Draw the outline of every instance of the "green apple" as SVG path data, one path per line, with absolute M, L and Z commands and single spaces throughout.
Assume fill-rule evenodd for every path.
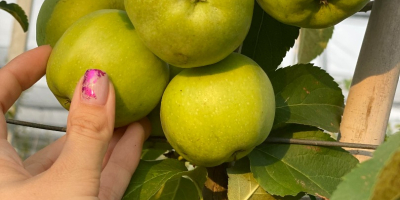
M 254 5 L 254 0 L 144 0 L 125 0 L 125 8 L 132 22 L 146 46 L 159 57 L 168 63 L 181 68 L 187 68 L 203 66 L 215 63 L 221 60 L 238 48 L 245 38 L 250 27 Z
M 48 63 L 46 75 L 48 85 L 50 89 L 65 109 L 69 109 L 72 96 L 76 85 L 87 69 L 99 69 L 105 71 L 108 75 L 114 86 L 116 93 L 116 115 L 115 126 L 119 127 L 140 119 L 147 115 L 158 103 L 169 80 L 169 72 L 168 65 L 157 57 L 143 45 L 128 17 L 125 11 L 115 10 L 98 10 L 82 18 L 72 25 L 58 41 L 51 54 Z
M 275 99 L 272 85 L 268 77 L 258 64 L 244 55 L 233 53 L 225 59 L 215 64 L 203 67 L 186 69 L 173 78 L 167 87 L 163 95 L 161 105 L 161 117 L 162 127 L 169 142 L 179 154 L 192 163 L 196 165 L 210 167 L 242 158 L 250 152 L 256 146 L 263 142 L 269 134 L 274 120 L 275 108 Z
M 326 28 L 334 25 L 354 14 L 364 7 L 370 0 L 257 0 L 260 6 L 270 15 L 282 23 L 305 28 Z
M 53 46 L 67 29 L 69 27 L 76 21 L 80 18 L 94 11 L 102 9 L 119 9 L 124 10 L 124 0 L 45 0 L 40 9 L 38 16 L 36 27 L 36 38 L 38 46 L 42 45 L 49 44 Z

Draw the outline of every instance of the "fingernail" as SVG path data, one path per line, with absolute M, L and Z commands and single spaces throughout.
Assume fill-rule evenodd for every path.
M 105 104 L 107 100 L 109 88 L 108 89 L 109 85 L 108 75 L 104 72 L 100 70 L 96 69 L 90 69 L 85 72 L 83 81 L 82 86 L 82 92 L 81 97 L 83 101 L 90 104 L 105 105 Z

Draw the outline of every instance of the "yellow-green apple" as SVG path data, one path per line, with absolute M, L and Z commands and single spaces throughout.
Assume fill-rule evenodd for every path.
M 282 23 L 305 28 L 326 28 L 334 25 L 354 14 L 364 7 L 370 0 L 257 0 L 260 6 L 270 15 Z
M 236 49 L 244 40 L 248 32 L 251 22 L 254 5 L 254 0 L 125 0 L 125 8 L 132 22 L 137 29 L 139 35 L 147 47 L 159 57 L 168 63 L 178 67 L 185 68 L 197 67 L 215 63 L 226 57 Z
M 46 75 L 48 85 L 50 89 L 65 109 L 69 109 L 72 96 L 77 83 L 87 69 L 98 69 L 107 73 L 115 88 L 116 94 L 116 113 L 115 126 L 119 127 L 140 119 L 147 115 L 157 104 L 160 100 L 163 92 L 169 80 L 169 72 L 168 65 L 145 47 L 138 36 L 125 11 L 115 10 L 108 9 L 96 11 L 80 19 L 69 28 L 56 44 L 49 58 Z
M 268 77 L 258 64 L 244 55 L 233 53 L 225 59 L 215 64 L 202 67 L 186 69 L 173 78 L 164 92 L 161 103 L 161 122 L 165 135 L 169 142 L 179 154 L 192 163 L 196 165 L 210 167 L 242 158 L 250 152 L 256 146 L 263 142 L 269 134 L 274 120 L 275 108 L 275 99 L 272 85 Z
M 119 9 L 124 10 L 124 0 L 45 0 L 43 3 L 39 12 L 36 27 L 36 38 L 38 46 L 48 44 L 54 46 L 55 44 L 65 31 L 69 27 L 76 21 L 80 18 L 94 11 L 102 9 Z

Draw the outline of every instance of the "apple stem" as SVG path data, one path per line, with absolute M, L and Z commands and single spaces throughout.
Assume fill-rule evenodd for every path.
M 226 169 L 227 169 L 228 165 L 229 164 L 225 163 L 218 166 L 207 168 L 208 175 L 205 184 L 205 186 L 202 191 L 204 200 L 228 200 L 228 177 Z
M 324 5 L 328 5 L 328 0 L 320 0 L 320 3 Z

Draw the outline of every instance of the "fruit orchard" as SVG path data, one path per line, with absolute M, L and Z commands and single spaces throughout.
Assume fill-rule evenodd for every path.
M 139 165 L 122 199 L 175 199 L 179 200 L 212 199 L 248 200 L 265 199 L 300 199 L 306 195 L 313 199 L 400 199 L 399 186 L 400 134 L 393 135 L 377 149 L 371 159 L 360 164 L 356 157 L 340 146 L 270 142 L 275 139 L 337 142 L 334 133 L 343 132 L 341 126 L 342 118 L 345 108 L 345 99 L 339 86 L 327 72 L 309 62 L 322 53 L 325 47 L 312 44 L 319 42 L 328 42 L 332 34 L 334 25 L 362 10 L 371 3 L 367 0 L 317 0 L 312 2 L 296 1 L 252 0 L 110 0 L 86 0 L 45 0 L 40 10 L 37 22 L 37 45 L 49 44 L 54 48 L 48 63 L 46 75 L 48 85 L 62 106 L 68 109 L 75 86 L 84 72 L 91 68 L 101 69 L 108 74 L 116 89 L 116 127 L 121 127 L 147 116 L 152 124 L 152 135 L 145 143 Z M 310 46 L 305 48 L 301 63 L 291 66 L 280 66 L 281 62 L 300 35 L 315 34 L 317 39 L 308 41 Z M 0 8 L 9 12 L 25 27 L 27 23 L 22 10 L 16 5 L 0 1 Z

